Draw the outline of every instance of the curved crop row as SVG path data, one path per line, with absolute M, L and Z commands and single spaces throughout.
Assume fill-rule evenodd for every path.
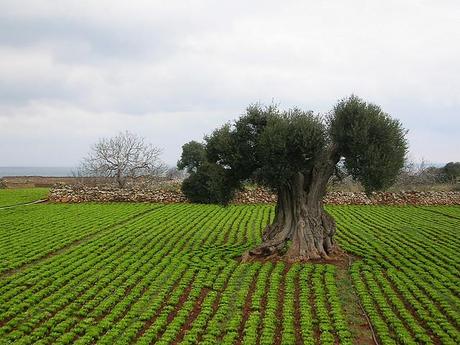
M 0 325 L 0 344 L 215 344 L 355 344 L 353 325 L 343 306 L 342 292 L 337 286 L 337 275 L 344 276 L 347 268 L 335 265 L 273 262 L 239 263 L 238 258 L 243 252 L 260 241 L 263 228 L 274 217 L 273 206 L 261 205 L 221 206 L 185 204 L 163 205 L 133 204 L 38 205 L 20 209 L 1 210 L 0 257 Z M 458 285 L 460 262 L 458 255 L 460 222 L 458 208 L 414 207 L 328 206 L 338 225 L 337 238 L 343 248 L 358 257 L 350 268 L 353 287 L 371 322 L 380 344 L 460 344 L 460 289 Z

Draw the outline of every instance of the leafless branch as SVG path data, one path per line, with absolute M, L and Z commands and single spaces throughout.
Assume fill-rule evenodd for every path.
M 160 160 L 161 150 L 151 144 L 145 143 L 145 139 L 127 131 L 119 134 L 113 137 L 100 139 L 92 148 L 91 152 L 82 162 L 80 169 L 86 176 L 103 177 L 111 178 L 115 180 L 120 188 L 124 187 L 128 179 L 136 179 L 140 177 L 157 177 L 165 171 L 165 164 Z

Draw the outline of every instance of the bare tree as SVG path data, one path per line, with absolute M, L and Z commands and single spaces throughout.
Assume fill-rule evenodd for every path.
M 92 148 L 92 150 L 82 163 L 81 170 L 85 176 L 104 177 L 114 179 L 120 188 L 124 188 L 128 180 L 134 180 L 140 178 L 146 178 L 158 176 L 165 171 L 165 166 L 160 159 L 161 150 L 151 144 L 146 143 L 144 138 L 130 132 L 124 131 L 113 137 L 100 139 Z

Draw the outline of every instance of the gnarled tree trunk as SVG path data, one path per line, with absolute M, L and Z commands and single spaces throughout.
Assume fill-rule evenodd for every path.
M 273 223 L 266 228 L 263 234 L 263 242 L 257 247 L 245 253 L 242 261 L 249 261 L 259 258 L 282 256 L 289 261 L 302 261 L 320 259 L 328 259 L 334 245 L 333 238 L 336 226 L 332 217 L 324 211 L 322 199 L 326 191 L 326 185 L 333 172 L 336 161 L 332 161 L 318 168 L 314 168 L 308 176 L 299 173 L 288 183 L 278 189 L 278 199 Z

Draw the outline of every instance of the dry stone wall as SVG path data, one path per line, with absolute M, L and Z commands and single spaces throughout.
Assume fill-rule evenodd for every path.
M 94 202 L 147 202 L 170 203 L 185 203 L 188 201 L 179 190 L 172 190 L 124 189 L 93 187 L 71 186 L 57 186 L 50 190 L 49 198 L 50 202 L 69 203 Z M 324 204 L 347 205 L 460 205 L 460 192 L 448 192 L 444 191 L 434 192 L 414 192 L 410 191 L 406 192 L 376 192 L 369 196 L 361 192 L 329 192 L 324 199 Z M 238 204 L 276 203 L 276 195 L 265 189 L 261 188 L 256 188 L 238 192 L 235 197 L 232 203 Z
M 415 191 L 403 191 L 399 192 L 375 192 L 368 196 L 362 192 L 329 192 L 324 199 L 325 204 L 346 205 L 460 205 L 460 192 L 444 191 L 431 191 L 427 192 Z
M 188 201 L 180 191 L 168 190 L 128 189 L 123 189 L 104 187 L 60 186 L 51 189 L 49 196 L 49 201 L 55 202 L 66 203 L 97 202 L 147 202 L 170 203 L 183 203 Z

